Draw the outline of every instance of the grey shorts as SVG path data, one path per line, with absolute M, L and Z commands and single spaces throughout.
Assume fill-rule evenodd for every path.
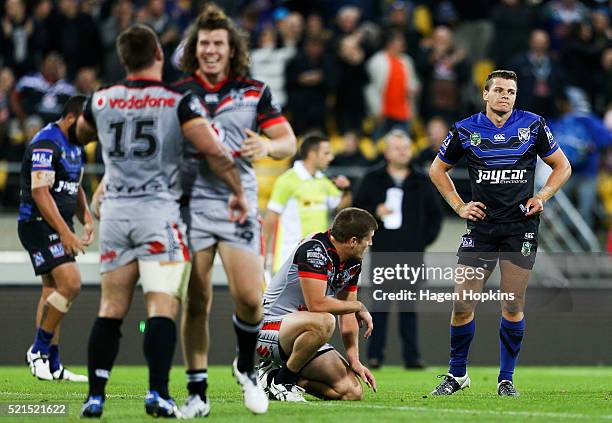
M 180 218 L 172 219 L 151 218 L 135 219 L 103 219 L 100 226 L 101 273 L 108 272 L 136 260 L 166 262 L 178 262 L 189 261 L 189 251 L 186 244 L 185 227 Z
M 256 350 L 261 359 L 267 361 L 271 361 L 280 366 L 286 363 L 289 357 L 282 349 L 280 343 L 280 328 L 282 324 L 283 316 L 276 317 L 270 317 L 264 318 L 261 329 L 259 331 L 257 339 Z M 311 360 L 329 351 L 336 350 L 331 344 L 327 343 L 320 347 L 315 355 Z
M 210 201 L 204 206 L 184 208 L 180 211 L 188 226 L 189 249 L 194 252 L 206 249 L 220 242 L 225 242 L 235 247 L 248 250 L 258 255 L 263 254 L 262 228 L 261 219 L 256 212 L 250 213 L 246 221 L 242 224 L 235 222 L 230 222 L 228 204 L 222 201 Z

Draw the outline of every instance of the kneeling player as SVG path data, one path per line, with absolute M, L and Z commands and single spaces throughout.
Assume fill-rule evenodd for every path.
M 86 382 L 87 377 L 73 373 L 63 367 L 59 355 L 59 333 L 61 321 L 69 309 L 72 302 L 80 291 L 81 279 L 74 257 L 93 241 L 93 220 L 88 208 L 85 193 L 80 185 L 83 167 L 81 146 L 75 144 L 74 134 L 75 124 L 81 112 L 86 97 L 74 95 L 65 103 L 61 119 L 46 126 L 33 138 L 28 147 L 22 165 L 18 233 L 21 242 L 30 255 L 35 274 L 41 276 L 43 287 L 36 314 L 37 332 L 33 344 L 25 355 L 33 375 L 42 380 L 63 380 Z M 80 241 L 75 234 L 72 221 L 75 213 L 84 227 L 84 237 Z
M 262 358 L 258 376 L 270 398 L 283 401 L 305 401 L 303 395 L 304 391 L 320 398 L 332 400 L 361 400 L 363 392 L 358 376 L 372 389 L 376 390 L 376 382 L 372 374 L 359 360 L 358 345 L 359 325 L 366 324 L 365 338 L 369 337 L 373 328 L 371 316 L 363 304 L 357 300 L 357 286 L 364 252 L 371 243 L 377 223 L 369 213 L 361 209 L 347 208 L 338 214 L 328 232 L 315 234 L 302 241 L 274 278 L 264 294 L 264 322 L 258 336 L 257 351 Z M 347 356 L 347 360 L 328 343 L 335 329 L 336 315 L 340 318 L 340 327 Z

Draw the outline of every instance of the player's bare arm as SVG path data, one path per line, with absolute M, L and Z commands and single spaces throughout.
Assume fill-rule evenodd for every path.
M 542 213 L 545 203 L 554 196 L 557 191 L 567 182 L 571 175 L 571 166 L 565 155 L 561 149 L 557 149 L 554 153 L 547 157 L 543 158 L 544 162 L 552 168 L 552 172 L 549 176 L 544 186 L 540 189 L 536 195 L 528 200 L 526 204 L 528 211 L 525 215 L 528 216 L 534 215 Z
M 62 217 L 52 196 L 49 190 L 53 185 L 55 180 L 55 172 L 49 171 L 35 171 L 31 173 L 32 187 L 32 197 L 43 218 L 59 235 L 62 243 L 67 254 L 75 256 L 80 252 L 84 252 L 84 247 L 82 243 L 70 229 Z
M 307 278 L 300 277 L 300 282 L 308 311 L 313 312 L 326 312 L 334 315 L 351 314 L 360 312 L 365 308 L 361 302 L 357 301 L 345 301 L 325 295 L 327 285 L 327 281 L 311 278 Z
M 264 244 L 266 249 L 265 254 L 265 267 L 267 268 L 272 266 L 273 247 L 274 235 L 277 226 L 281 215 L 269 209 L 266 212 L 264 220 L 263 228 Z
M 241 155 L 247 159 L 252 161 L 260 159 L 267 156 L 278 160 L 293 156 L 296 151 L 296 138 L 291 126 L 286 122 L 276 124 L 264 129 L 263 132 L 270 140 L 265 140 L 258 134 L 250 129 L 245 128 L 245 133 L 246 137 L 243 141 L 241 147 Z
M 467 203 L 463 201 L 457 192 L 453 182 L 448 173 L 454 167 L 444 162 L 437 156 L 431 166 L 429 172 L 430 178 L 438 190 L 445 200 L 458 215 L 462 218 L 474 221 L 483 220 L 486 215 L 486 207 L 483 203 L 471 201 Z
M 94 239 L 94 226 L 93 217 L 88 206 L 88 204 L 85 192 L 82 186 L 80 186 L 77 198 L 77 206 L 76 213 L 77 217 L 83 226 L 83 233 L 82 242 L 84 246 L 90 246 Z
M 362 364 L 359 358 L 358 340 L 359 332 L 359 326 L 357 314 L 347 314 L 339 316 L 339 320 L 340 330 L 344 347 L 347 355 L 347 359 L 351 368 L 366 384 L 370 388 L 376 392 L 377 387 L 377 383 L 370 370 Z M 337 295 L 342 301 L 357 301 L 357 291 L 350 292 L 344 291 Z M 367 320 L 367 329 L 363 337 L 367 339 L 370 335 L 373 328 L 371 316 L 366 310 L 359 313 L 365 316 L 366 313 L 369 319 L 364 319 L 365 323 Z
M 106 174 L 100 181 L 97 187 L 92 196 L 92 200 L 91 202 L 90 209 L 96 219 L 100 220 L 101 216 L 100 213 L 100 209 L 103 198 L 106 188 Z

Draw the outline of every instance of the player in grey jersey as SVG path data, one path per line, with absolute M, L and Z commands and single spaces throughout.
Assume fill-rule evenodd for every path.
M 261 306 L 263 273 L 260 226 L 257 211 L 257 185 L 252 162 L 267 155 L 278 160 L 294 154 L 296 141 L 292 129 L 272 100 L 270 91 L 264 83 L 246 78 L 248 67 L 248 53 L 246 41 L 223 11 L 215 5 L 208 5 L 192 26 L 185 40 L 181 66 L 189 76 L 175 85 L 176 89 L 189 90 L 198 95 L 206 108 L 224 144 L 235 157 L 250 206 L 249 217 L 243 225 L 231 222 L 225 210 L 228 191 L 217 179 L 211 178 L 209 169 L 199 163 L 197 157 L 188 157 L 184 171 L 186 194 L 189 199 L 188 223 L 190 249 L 194 252 L 193 265 L 182 323 L 182 339 L 187 373 L 189 397 L 181 411 L 187 416 L 206 416 L 210 411 L 210 404 L 206 395 L 209 338 L 208 321 L 212 300 L 211 271 L 216 251 L 221 256 L 236 309 L 233 319 L 238 342 L 238 353 L 233 365 L 234 373 L 244 392 L 245 406 L 253 413 L 264 413 L 269 405 L 263 391 L 256 381 L 254 367 L 254 354 L 257 334 L 262 318 Z M 270 140 L 264 140 L 256 133 L 260 129 Z
M 209 166 L 233 191 L 229 201 L 230 215 L 242 222 L 246 217 L 247 205 L 238 174 L 231 158 L 218 141 L 197 98 L 190 94 L 182 94 L 161 82 L 164 59 L 158 38 L 151 29 L 142 25 L 135 25 L 122 32 L 117 39 L 117 53 L 128 74 L 127 79 L 95 92 L 85 106 L 84 112 L 77 124 L 77 136 L 82 143 L 97 138 L 101 142 L 105 167 L 105 193 L 101 211 L 101 255 L 102 289 L 100 310 L 91 332 L 88 350 L 89 394 L 81 412 L 82 417 L 101 417 L 104 401 L 104 390 L 119 348 L 120 326 L 128 310 L 137 280 L 141 280 L 148 314 L 143 347 L 149 370 L 149 391 L 145 398 L 145 410 L 149 415 L 180 418 L 180 413 L 168 391 L 168 380 L 176 339 L 175 319 L 184 293 L 189 272 L 189 252 L 185 244 L 178 200 L 180 196 L 179 171 L 184 136 L 206 157 Z

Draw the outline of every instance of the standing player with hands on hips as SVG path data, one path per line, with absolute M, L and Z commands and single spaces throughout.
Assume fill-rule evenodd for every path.
M 78 139 L 84 143 L 96 138 L 100 139 L 105 167 L 105 190 L 101 210 L 100 240 L 101 246 L 101 302 L 99 312 L 90 335 L 88 351 L 89 393 L 81 412 L 81 417 L 100 417 L 103 411 L 106 385 L 119 349 L 120 327 L 128 311 L 137 281 L 141 280 L 148 317 L 144 337 L 143 347 L 149 371 L 149 390 L 145 397 L 145 409 L 148 414 L 158 417 L 182 417 L 168 391 L 169 373 L 176 342 L 176 328 L 175 321 L 180 303 L 184 297 L 189 271 L 189 255 L 179 210 L 180 188 L 179 172 L 183 154 L 183 138 L 187 139 L 206 160 L 210 168 L 228 187 L 229 216 L 243 222 L 246 217 L 247 205 L 238 174 L 231 157 L 222 147 L 209 123 L 199 100 L 192 94 L 179 92 L 161 81 L 164 58 L 159 40 L 151 29 L 143 25 L 134 25 L 121 33 L 117 40 L 117 53 L 127 72 L 127 79 L 97 90 L 87 103 L 77 126 Z
M 499 396 L 519 396 L 512 380 L 525 329 L 524 306 L 526 289 L 537 251 L 539 216 L 545 204 L 569 178 L 571 173 L 570 164 L 554 139 L 543 118 L 533 113 L 514 109 L 517 92 L 517 77 L 513 71 L 497 70 L 488 75 L 483 92 L 486 110 L 455 123 L 451 129 L 430 169 L 431 179 L 443 197 L 458 215 L 467 220 L 467 228 L 457 255 L 460 266 L 478 269 L 462 284 L 455 283 L 455 291 L 461 299 L 453 302 L 450 332 L 450 368 L 444 379 L 430 395 L 450 395 L 471 385 L 467 371 L 468 350 L 475 333 L 474 310 L 477 303 L 463 297 L 464 292 L 480 292 L 499 259 L 501 275 L 501 292 L 514 294 L 513 299 L 501 301 L 500 338 L 500 369 L 497 388 Z M 463 155 L 467 157 L 473 201 L 466 203 L 460 198 L 448 173 Z M 538 155 L 553 170 L 545 184 L 534 196 L 534 175 Z
M 42 291 L 36 314 L 37 331 L 33 345 L 27 350 L 26 359 L 33 375 L 42 380 L 63 380 L 86 382 L 87 377 L 73 373 L 62 366 L 59 353 L 59 342 L 60 324 L 80 290 L 81 284 L 80 273 L 74 258 L 93 242 L 94 232 L 93 219 L 87 205 L 86 195 L 81 185 L 83 174 L 83 151 L 76 138 L 75 131 L 77 119 L 81 115 L 85 96 L 73 96 L 65 103 L 61 117 L 57 122 L 49 124 L 36 134 L 28 146 L 22 164 L 18 232 L 20 240 L 30 256 L 35 274 L 42 277 Z M 72 219 L 75 214 L 84 227 L 83 239 L 79 239 L 74 232 Z
M 214 258 L 218 251 L 222 260 L 235 306 L 233 321 L 237 339 L 237 356 L 233 364 L 233 372 L 243 391 L 245 407 L 255 414 L 266 413 L 268 406 L 268 400 L 256 377 L 254 362 L 256 340 L 262 317 L 262 284 L 264 275 L 261 239 L 261 225 L 258 215 L 257 181 L 252 161 L 268 156 L 274 159 L 288 158 L 295 153 L 296 139 L 291 127 L 272 100 L 270 89 L 262 82 L 246 78 L 249 58 L 246 38 L 218 6 L 209 3 L 195 21 L 187 34 L 180 62 L 181 68 L 190 76 L 174 85 L 177 89 L 194 92 L 202 101 L 223 144 L 234 155 L 249 205 L 249 213 L 245 222 L 232 222 L 227 213 L 228 189 L 199 158 L 195 151 L 188 152 L 183 171 L 184 215 L 188 224 L 190 249 L 193 253 L 193 264 L 182 322 L 182 343 L 187 373 L 188 398 L 181 410 L 185 417 L 206 416 L 210 411 L 210 405 L 206 392 L 208 384 L 209 317 L 212 301 L 211 276 Z M 270 139 L 265 141 L 258 133 L 259 129 Z

